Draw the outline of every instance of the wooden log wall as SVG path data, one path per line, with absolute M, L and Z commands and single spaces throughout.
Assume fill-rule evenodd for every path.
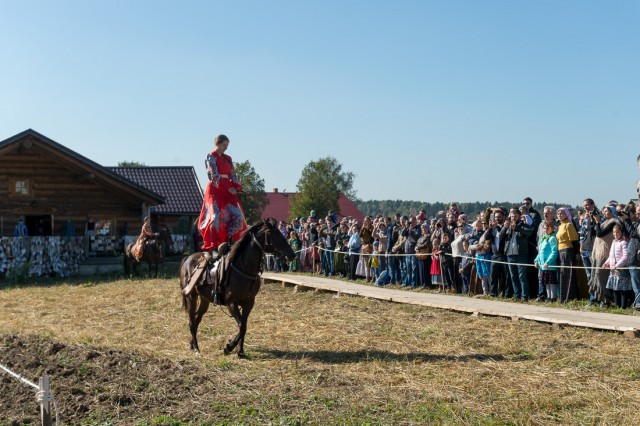
M 51 234 L 62 235 L 64 221 L 71 220 L 75 224 L 74 228 L 76 236 L 83 236 L 85 232 L 85 224 L 90 219 L 111 221 L 111 235 L 117 235 L 122 223 L 128 221 L 130 227 L 141 227 L 142 201 L 126 191 L 120 191 L 113 184 L 109 185 L 81 165 L 72 158 L 66 159 L 52 155 L 36 143 L 17 145 L 14 151 L 0 155 L 0 236 L 13 236 L 14 228 L 21 216 L 51 216 Z M 27 181 L 29 186 L 29 195 L 15 194 L 12 185 L 17 181 Z
M 51 236 L 65 236 L 63 231 L 68 229 L 64 224 L 71 220 L 74 236 L 85 236 L 85 224 L 91 219 L 96 222 L 109 221 L 111 225 L 108 235 L 122 238 L 123 224 L 127 224 L 129 235 L 138 235 L 142 225 L 143 215 L 142 200 L 130 191 L 122 189 L 123 184 L 116 184 L 107 181 L 71 156 L 61 155 L 32 138 L 27 138 L 21 143 L 16 145 L 10 152 L 5 150 L 0 156 L 0 237 L 13 237 L 15 225 L 21 217 L 45 217 L 51 225 Z M 173 232 L 180 216 L 159 216 L 157 222 L 159 226 L 165 225 Z M 27 181 L 29 185 L 29 195 L 15 195 L 12 185 L 17 181 Z M 31 236 L 35 234 L 32 229 Z

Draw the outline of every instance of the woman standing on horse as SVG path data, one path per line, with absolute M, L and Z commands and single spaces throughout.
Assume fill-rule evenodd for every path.
M 229 144 L 229 140 L 227 136 L 221 134 L 216 137 L 214 143 L 217 148 L 207 155 L 206 164 L 209 181 L 205 191 L 202 208 L 198 223 L 198 227 L 203 239 L 202 251 L 217 251 L 222 243 L 233 243 L 239 239 L 243 231 L 247 229 L 244 213 L 238 193 L 243 190 L 235 172 L 231 157 L 225 154 Z M 221 252 L 227 248 L 221 248 Z

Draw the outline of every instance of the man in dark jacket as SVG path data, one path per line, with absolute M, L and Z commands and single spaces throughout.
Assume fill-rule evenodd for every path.
M 500 237 L 505 239 L 506 244 L 505 249 L 509 265 L 509 272 L 511 277 L 514 293 L 514 298 L 525 302 L 529 300 L 529 283 L 527 275 L 527 267 L 529 248 L 529 239 L 533 232 L 532 226 L 527 224 L 521 220 L 522 216 L 520 211 L 517 207 L 513 207 L 510 211 L 509 216 L 509 221 L 500 233 Z
M 391 284 L 400 284 L 401 278 L 398 259 L 392 252 L 392 247 L 396 244 L 399 234 L 401 226 L 399 222 L 401 216 L 398 212 L 395 216 L 395 223 L 391 224 L 390 220 L 387 221 L 387 246 L 386 251 L 388 258 L 387 266 Z
M 513 291 L 511 281 L 506 263 L 507 259 L 505 252 L 505 239 L 500 237 L 500 232 L 505 225 L 506 211 L 505 207 L 498 207 L 493 209 L 490 216 L 489 227 L 485 232 L 483 238 L 491 242 L 491 257 L 492 263 L 490 277 L 490 295 L 494 297 L 501 295 L 502 297 L 509 298 L 513 295 Z
M 583 206 L 585 213 L 579 225 L 580 253 L 587 277 L 587 281 L 589 281 L 591 277 L 591 270 L 592 264 L 591 259 L 593 247 L 596 235 L 594 227 L 596 222 L 594 218 L 594 214 L 600 216 L 600 222 L 604 221 L 597 209 L 592 198 L 588 198 L 583 201 Z M 593 305 L 597 303 L 597 297 L 591 293 L 590 295 L 589 305 Z

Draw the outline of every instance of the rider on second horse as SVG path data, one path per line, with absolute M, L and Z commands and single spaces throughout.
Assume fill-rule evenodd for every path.
M 155 235 L 152 229 L 150 216 L 146 216 L 144 220 L 141 232 L 132 250 L 132 253 L 137 262 L 140 262 L 142 258 L 145 249 L 146 243 L 149 239 Z

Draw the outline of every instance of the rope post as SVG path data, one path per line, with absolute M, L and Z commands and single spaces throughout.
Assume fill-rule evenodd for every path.
M 43 426 L 52 426 L 51 417 L 51 401 L 52 399 L 50 389 L 49 376 L 44 376 L 39 378 L 39 386 L 38 399 L 40 403 L 41 413 L 41 422 Z

